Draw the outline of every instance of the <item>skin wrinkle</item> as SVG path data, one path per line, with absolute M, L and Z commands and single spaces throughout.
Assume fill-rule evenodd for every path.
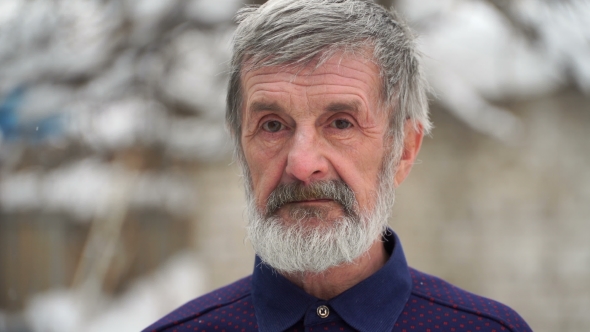
M 279 80 L 281 75 L 285 74 L 290 76 L 290 82 L 297 86 L 306 87 L 311 86 L 338 76 L 339 75 L 349 78 L 355 78 L 359 75 L 370 80 L 374 80 L 377 82 L 377 86 L 381 87 L 383 85 L 373 77 L 362 70 L 357 69 L 342 63 L 342 59 L 346 57 L 346 53 L 341 53 L 337 64 L 324 63 L 325 67 L 315 67 L 311 70 L 309 70 L 303 75 L 302 73 L 305 69 L 298 66 L 281 66 L 277 72 L 273 73 L 264 73 L 269 69 L 265 68 L 259 68 L 262 74 L 255 77 L 246 74 L 243 80 L 244 85 L 253 84 L 255 87 L 257 82 L 248 82 L 251 80 L 264 80 L 267 75 L 276 75 L 275 79 Z M 368 69 L 377 66 L 373 61 L 361 58 L 364 66 Z M 351 75 L 347 76 L 343 75 L 341 67 L 358 75 Z M 346 85 L 331 84 L 332 89 L 336 89 L 342 87 L 346 88 Z M 317 95 L 323 96 L 336 94 L 338 93 L 318 92 Z M 301 75 L 309 79 L 302 82 L 296 81 Z M 338 73 L 334 74 L 327 73 L 328 69 L 337 69 Z M 370 84 L 360 81 L 358 83 L 365 85 L 365 88 L 372 89 Z M 384 112 L 383 110 L 381 99 L 379 99 L 379 112 Z M 290 68 L 296 68 L 296 73 L 287 73 Z M 318 76 L 324 78 L 318 82 L 314 82 L 313 78 L 317 78 Z M 266 87 L 267 91 L 273 91 L 274 86 L 272 84 L 270 87 Z M 355 95 L 361 98 L 368 105 L 368 101 L 361 95 Z M 359 53 L 370 55 L 372 53 L 365 50 Z M 327 89 L 330 87 L 324 84 L 323 88 Z M 251 73 L 251 70 L 245 73 Z M 379 76 L 378 80 L 382 79 Z M 309 81 L 309 83 L 304 83 Z
M 303 75 L 311 79 L 312 79 L 316 76 L 333 75 L 339 75 L 344 77 L 353 78 L 356 76 L 354 75 L 347 76 L 341 71 L 339 69 L 344 68 L 348 70 L 356 73 L 361 76 L 364 76 L 372 80 L 372 77 L 365 72 L 361 70 L 347 66 L 340 62 L 336 65 L 332 64 L 325 67 L 320 71 L 316 73 L 317 69 L 311 70 L 311 73 L 307 73 Z M 275 72 L 271 73 L 265 73 L 265 69 L 271 68 L 273 67 L 265 67 L 255 71 L 261 70 L 260 74 L 254 77 L 247 75 L 253 71 L 251 70 L 246 71 L 243 73 L 243 77 L 250 77 L 244 79 L 245 84 L 250 84 L 249 79 L 264 79 L 269 75 L 274 75 L 278 76 L 284 74 L 292 76 L 292 80 L 294 80 L 289 82 L 296 85 L 303 84 L 294 81 L 303 74 L 300 72 L 298 72 L 294 75 L 289 72 L 291 66 L 285 66 L 284 71 Z M 335 67 L 338 71 L 338 73 L 327 74 L 325 71 L 333 68 L 331 67 Z M 367 68 L 369 70 L 376 65 L 371 62 L 364 63 Z M 318 84 L 319 83 L 312 80 L 311 81 L 310 85 Z M 372 86 L 366 83 L 367 87 L 371 87 Z M 305 69 L 300 69 L 298 70 L 302 71 Z M 342 54 L 341 57 L 345 57 Z M 358 82 L 364 84 L 364 82 Z M 372 65 L 371 67 L 368 63 Z
M 272 78 L 277 81 L 281 79 L 283 75 L 280 74 L 293 75 L 282 71 L 275 75 L 266 73 L 269 69 L 262 69 L 262 74 L 260 77 L 248 75 L 244 78 L 244 86 L 251 86 L 252 94 L 256 94 L 256 92 L 273 91 L 277 91 L 275 85 L 272 84 L 268 84 L 262 87 L 257 87 L 258 83 L 266 78 Z M 301 79 L 302 74 L 300 72 L 293 81 L 293 85 L 307 87 L 317 85 L 331 78 L 337 78 L 339 75 L 329 75 L 326 77 L 325 71 L 329 69 L 324 69 L 321 73 L 313 74 L 318 70 L 313 70 L 311 74 L 303 76 L 307 79 L 303 81 Z M 337 68 L 340 75 L 341 71 L 338 69 L 341 67 L 352 68 L 341 63 L 344 56 L 341 56 L 338 63 L 338 66 L 330 65 L 326 67 L 330 69 Z M 337 94 L 339 93 L 328 93 L 320 91 L 311 95 L 323 96 Z M 368 102 L 364 96 L 357 94 L 353 95 L 362 99 L 365 105 L 368 105 Z M 362 81 L 358 82 L 354 83 L 360 83 L 364 88 L 369 89 L 371 85 Z M 374 81 L 373 77 L 364 73 L 363 78 L 368 78 L 369 81 Z M 308 78 L 312 78 L 315 76 L 320 76 L 325 78 L 317 81 Z M 331 84 L 332 88 L 347 87 L 346 85 L 341 85 Z M 342 76 L 346 78 L 357 78 L 353 75 L 349 76 Z M 327 90 L 330 86 L 322 85 L 321 87 Z M 371 68 L 367 63 L 363 63 L 364 67 Z M 247 105 L 251 103 L 249 100 L 246 100 Z M 365 125 L 364 128 L 367 129 L 370 127 Z M 369 62 L 374 68 L 375 68 L 373 63 Z M 243 130 L 247 131 L 244 125 Z M 303 84 L 303 82 L 308 82 L 308 84 Z M 247 114 L 251 114 L 251 112 L 246 112 Z M 360 70 L 356 70 L 354 71 L 361 72 Z M 246 137 L 251 135 L 245 134 Z M 298 81 L 297 78 L 301 78 Z M 251 121 L 247 121 L 249 124 Z

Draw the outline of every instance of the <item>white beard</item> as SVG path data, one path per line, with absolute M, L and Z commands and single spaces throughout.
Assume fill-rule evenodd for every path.
M 395 158 L 388 157 L 380 171 L 378 191 L 375 195 L 375 206 L 372 211 L 357 211 L 333 221 L 325 221 L 316 222 L 313 228 L 306 223 L 309 217 L 318 218 L 317 214 L 313 214 L 292 220 L 285 220 L 275 215 L 267 217 L 257 208 L 251 190 L 250 182 L 246 183 L 246 193 L 248 204 L 248 218 L 247 235 L 256 253 L 264 263 L 283 273 L 321 273 L 332 267 L 351 263 L 368 251 L 373 244 L 383 233 L 387 227 L 390 212 L 394 202 L 395 192 L 393 181 L 396 166 Z M 245 179 L 249 180 L 247 173 Z

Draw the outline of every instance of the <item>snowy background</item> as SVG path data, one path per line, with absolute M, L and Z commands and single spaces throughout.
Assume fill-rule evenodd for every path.
M 235 165 L 231 165 L 231 144 L 223 124 L 229 47 L 234 26 L 231 20 L 236 10 L 244 4 L 239 0 L 142 0 L 110 1 L 88 0 L 48 1 L 13 0 L 0 2 L 0 302 L 0 331 L 128 331 L 141 329 L 166 312 L 226 280 L 248 272 L 250 261 L 236 253 L 244 250 L 240 235 L 234 236 L 240 246 L 232 249 L 220 235 L 230 227 L 240 228 L 243 201 L 236 197 L 232 209 L 220 203 L 240 190 Z M 529 267 L 527 276 L 496 276 L 491 279 L 511 279 L 515 288 L 532 277 L 543 288 L 550 284 L 556 293 L 527 299 L 535 303 L 563 298 L 568 312 L 556 315 L 551 305 L 530 305 L 507 297 L 514 289 L 507 286 L 480 288 L 477 283 L 457 276 L 421 254 L 409 255 L 418 267 L 495 298 L 502 296 L 530 322 L 535 330 L 581 331 L 590 329 L 590 295 L 590 247 L 585 239 L 589 233 L 587 203 L 590 198 L 588 166 L 590 136 L 590 1 L 496 0 L 401 0 L 381 2 L 396 7 L 418 33 L 427 77 L 433 88 L 434 140 L 484 142 L 460 164 L 489 167 L 509 149 L 526 149 L 521 156 L 535 165 L 570 160 L 571 167 L 561 163 L 538 172 L 571 174 L 572 187 L 554 189 L 572 193 L 577 201 L 568 208 L 576 222 L 567 224 L 559 213 L 533 211 L 520 219 L 564 224 L 557 232 L 540 228 L 517 239 L 531 244 L 511 255 L 537 263 L 538 269 Z M 459 223 L 448 222 L 445 227 L 455 232 L 440 244 L 465 245 L 453 257 L 482 244 L 463 239 L 512 232 L 501 227 L 468 231 Z M 564 266 L 548 264 L 544 269 L 570 271 L 544 283 L 539 275 L 546 255 L 544 240 L 557 238 L 551 247 L 572 240 L 572 249 L 553 259 L 566 262 Z M 413 226 L 398 226 L 401 233 L 428 235 L 433 216 L 427 214 Z M 472 202 L 469 208 L 479 213 L 463 218 L 488 226 L 491 220 L 477 218 L 488 211 Z M 570 122 L 560 120 L 559 111 L 568 105 L 583 111 Z M 441 152 L 425 143 L 422 160 L 436 166 L 436 154 Z M 523 201 L 540 199 L 534 194 L 518 189 L 509 192 Z M 221 264 L 238 260 L 246 267 L 228 273 Z M 238 218 L 235 226 L 215 224 L 216 218 Z M 500 252 L 501 241 L 482 248 L 483 253 Z M 168 240 L 134 239 L 133 234 L 146 237 L 166 234 Z M 412 219 L 411 207 L 397 213 Z M 422 189 L 435 184 L 416 179 Z M 478 182 L 492 191 L 493 183 Z M 49 248 L 50 259 L 39 256 Z M 424 249 L 416 235 L 415 247 Z M 455 241 L 456 234 L 465 234 L 461 241 Z M 415 190 L 410 182 L 407 197 Z

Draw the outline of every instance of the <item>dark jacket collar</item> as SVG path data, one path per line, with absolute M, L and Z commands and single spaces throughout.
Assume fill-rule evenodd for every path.
M 411 278 L 400 241 L 397 235 L 389 229 L 383 237 L 384 245 L 390 254 L 390 258 L 382 268 L 366 279 L 334 298 L 326 302 L 344 321 L 357 330 L 370 332 L 381 331 L 391 331 L 397 319 L 401 313 L 411 293 Z M 256 257 L 255 265 L 252 282 L 252 290 L 253 302 L 260 331 L 282 331 L 294 325 L 303 318 L 310 306 L 318 303 L 319 299 L 306 293 L 300 288 L 289 281 Z

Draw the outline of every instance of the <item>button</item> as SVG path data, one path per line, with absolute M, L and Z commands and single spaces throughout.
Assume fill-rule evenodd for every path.
M 323 305 L 322 305 L 317 308 L 317 315 L 321 318 L 327 318 L 329 315 L 329 309 L 327 306 Z

